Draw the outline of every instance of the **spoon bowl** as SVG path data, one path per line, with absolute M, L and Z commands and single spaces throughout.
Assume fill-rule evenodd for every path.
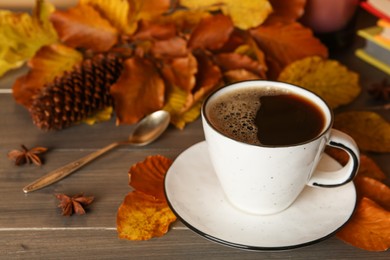
M 158 110 L 144 118 L 138 123 L 133 131 L 130 135 L 127 143 L 138 146 L 143 146 L 149 144 L 154 141 L 165 131 L 168 126 L 170 122 L 170 116 L 169 112 L 162 110 Z
M 23 190 L 26 193 L 34 191 L 50 185 L 64 178 L 98 157 L 107 152 L 120 145 L 126 144 L 130 144 L 138 146 L 143 146 L 149 144 L 157 139 L 167 128 L 170 122 L 170 115 L 167 111 L 159 110 L 150 114 L 137 123 L 133 131 L 129 136 L 128 140 L 120 142 L 115 142 L 107 146 L 84 157 L 59 168 L 45 175 L 24 187 Z

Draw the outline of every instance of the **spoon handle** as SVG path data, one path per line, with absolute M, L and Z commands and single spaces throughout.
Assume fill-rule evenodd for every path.
M 26 193 L 34 191 L 50 185 L 64 178 L 88 163 L 101 155 L 123 143 L 124 142 L 117 142 L 109 145 L 86 156 L 61 167 L 53 171 L 48 173 L 40 178 L 29 184 L 23 188 L 24 193 Z

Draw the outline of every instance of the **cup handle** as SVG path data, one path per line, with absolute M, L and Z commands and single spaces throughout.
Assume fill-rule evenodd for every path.
M 327 145 L 343 150 L 348 153 L 349 159 L 346 165 L 340 169 L 336 171 L 316 171 L 314 176 L 309 180 L 308 185 L 316 187 L 337 187 L 345 184 L 353 180 L 357 173 L 360 163 L 359 150 L 354 140 L 348 135 L 342 132 L 335 129 L 331 129 L 331 133 Z

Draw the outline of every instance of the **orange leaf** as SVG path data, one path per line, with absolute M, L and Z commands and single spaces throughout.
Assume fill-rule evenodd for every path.
M 386 175 L 378 165 L 369 157 L 363 154 L 360 154 L 360 163 L 359 170 L 358 172 L 359 176 L 364 176 L 372 178 L 381 181 L 385 180 L 387 177 Z
M 196 82 L 195 80 L 195 76 L 198 70 L 198 66 L 197 61 L 193 55 L 190 52 L 186 57 L 182 57 L 171 59 L 166 59 L 163 63 L 162 72 L 166 80 L 172 85 L 177 86 L 186 91 L 190 92 L 194 87 Z
M 31 69 L 26 75 L 22 76 L 16 80 L 13 86 L 13 95 L 16 101 L 24 106 L 29 107 L 31 104 L 32 97 L 38 93 L 43 88 L 45 84 L 52 81 L 57 76 L 62 75 L 64 71 L 70 70 L 75 65 L 81 62 L 83 57 L 78 51 L 60 44 L 52 44 L 54 45 L 43 46 L 29 62 L 29 66 Z
M 195 98 L 195 102 L 199 101 L 200 99 L 204 97 L 214 89 L 220 86 L 222 82 L 222 74 L 220 68 L 213 62 L 212 57 L 208 56 L 206 52 L 200 51 L 195 53 L 198 65 L 198 72 L 196 76 L 196 86 L 194 90 L 193 88 L 193 93 Z
M 132 240 L 147 240 L 153 237 L 162 237 L 168 230 L 170 224 L 176 220 L 176 217 L 170 209 L 165 201 L 160 200 L 152 196 L 139 191 L 133 191 L 126 196 L 117 213 L 117 230 L 120 238 Z
M 173 37 L 167 40 L 156 41 L 153 45 L 151 51 L 154 57 L 157 58 L 172 58 L 183 57 L 188 55 L 187 43 L 183 38 L 179 37 Z
M 249 57 L 249 56 L 237 53 L 223 53 L 215 55 L 215 60 L 218 65 L 224 70 L 226 71 L 243 69 L 251 72 L 259 76 L 263 74 L 264 73 L 264 69 L 263 64 L 261 64 L 257 61 Z
M 155 39 L 159 40 L 168 39 L 173 37 L 177 35 L 177 30 L 175 24 L 171 23 L 158 23 L 147 21 L 141 21 L 139 27 L 139 28 L 135 34 L 130 38 L 133 40 L 155 40 Z
M 220 48 L 226 43 L 234 29 L 233 24 L 230 18 L 226 16 L 220 14 L 204 18 L 194 30 L 191 34 L 188 44 L 190 49 L 195 49 L 199 48 L 204 49 L 215 50 Z
M 295 21 L 303 15 L 305 6 L 307 1 L 308 0 L 291 0 L 287 1 L 283 0 L 269 0 L 273 9 L 273 11 L 268 17 L 265 23 L 268 24 L 279 22 L 286 23 L 290 23 Z
M 250 30 L 251 35 L 253 36 L 260 48 L 264 51 L 268 66 L 269 66 L 269 78 L 275 79 L 286 66 L 294 61 L 302 59 L 311 56 L 319 56 L 325 58 L 328 56 L 327 48 L 316 38 L 313 35 L 311 30 L 302 26 L 301 24 L 294 22 L 296 23 L 284 24 L 278 23 L 267 25 L 263 25 Z
M 389 211 L 390 211 L 390 187 L 379 181 L 372 178 L 361 176 L 356 178 L 355 178 L 354 182 L 357 190 L 358 196 L 362 197 L 366 197 L 372 200 L 379 205 Z
M 108 21 L 101 16 L 99 12 L 95 10 L 92 6 L 86 5 L 78 5 L 78 6 L 71 8 L 66 11 L 62 11 L 58 10 L 53 13 L 50 18 L 54 26 L 62 41 L 73 48 L 80 47 L 93 50 L 98 52 L 101 51 L 106 51 L 116 44 L 118 39 L 118 32 L 116 28 L 111 25 Z
M 196 76 L 196 87 L 190 92 L 186 91 L 173 85 L 168 92 L 166 105 L 164 106 L 164 110 L 167 110 L 171 115 L 171 123 L 180 129 L 183 129 L 187 123 L 191 122 L 198 118 L 200 114 L 200 108 L 204 97 L 214 89 L 220 86 L 222 82 L 222 74 L 218 66 L 215 65 L 207 54 L 199 50 L 196 54 L 199 70 Z
M 138 121 L 146 115 L 163 107 L 164 103 L 164 97 L 165 85 L 153 63 L 146 59 L 141 59 L 136 57 L 128 59 L 124 62 L 124 70 L 116 83 L 112 85 L 110 91 L 114 99 L 117 118 L 117 124 L 132 124 Z
M 337 234 L 337 237 L 352 245 L 366 250 L 375 251 L 386 251 L 390 246 L 390 212 L 384 209 L 368 198 L 363 198 L 359 203 L 355 212 L 351 219 L 347 223 Z
M 154 156 L 149 156 L 143 161 L 133 165 L 130 169 L 129 172 L 130 185 L 136 190 L 153 196 L 160 200 L 164 201 L 166 200 L 163 188 L 164 182 L 164 177 L 167 171 L 172 163 L 172 160 L 160 155 Z

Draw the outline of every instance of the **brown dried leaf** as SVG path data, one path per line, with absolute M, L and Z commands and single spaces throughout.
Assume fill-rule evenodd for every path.
M 369 157 L 361 153 L 360 158 L 360 164 L 358 174 L 363 177 L 368 177 L 381 181 L 385 180 L 387 177 L 386 175 L 375 162 L 374 160 L 373 160 Z
M 194 121 L 200 114 L 200 109 L 203 98 L 214 89 L 220 86 L 222 78 L 222 75 L 220 70 L 204 52 L 197 52 L 196 55 L 199 70 L 196 76 L 196 87 L 190 92 L 174 85 L 169 90 L 167 96 L 167 102 L 163 109 L 171 113 L 171 123 L 175 125 L 178 129 L 183 129 L 187 123 Z
M 53 44 L 41 48 L 29 62 L 30 71 L 26 75 L 22 76 L 16 80 L 13 86 L 13 94 L 15 101 L 27 107 L 30 107 L 33 97 L 43 88 L 45 84 L 52 81 L 56 77 L 62 75 L 64 71 L 68 71 L 75 65 L 81 62 L 83 58 L 79 52 L 73 49 L 60 44 Z
M 187 41 L 184 39 L 180 37 L 172 37 L 172 38 L 165 40 L 155 41 L 152 47 L 151 48 L 152 55 L 156 58 L 162 59 L 175 58 L 189 56 L 189 51 L 187 47 Z
M 307 0 L 291 0 L 287 1 L 283 0 L 269 0 L 272 6 L 273 10 L 274 11 L 270 14 L 265 22 L 267 24 L 282 22 L 283 23 L 290 23 L 295 21 L 299 18 L 304 14 L 304 11 Z
M 101 14 L 90 5 L 79 5 L 64 11 L 57 10 L 53 13 L 50 18 L 61 40 L 66 44 L 74 48 L 84 48 L 99 52 L 107 51 L 117 43 L 118 39 L 118 30 L 110 24 L 110 22 L 101 16 Z
M 133 187 L 136 190 L 142 192 L 146 194 L 151 195 L 160 200 L 164 201 L 166 200 L 163 188 L 164 182 L 164 177 L 167 171 L 172 163 L 172 160 L 160 155 L 154 156 L 149 156 L 143 161 L 135 164 L 130 168 L 129 173 L 129 185 Z
M 359 248 L 371 251 L 386 251 L 390 246 L 390 213 L 368 198 L 363 198 L 358 204 L 357 208 L 353 216 L 341 230 L 337 233 L 337 237 L 350 244 Z
M 312 56 L 294 62 L 287 66 L 280 74 L 278 78 L 279 81 L 287 82 L 293 84 L 303 87 L 315 93 L 323 98 L 331 108 L 334 108 L 351 103 L 359 94 L 361 92 L 361 88 L 359 84 L 359 75 L 341 64 L 337 61 L 328 59 L 324 59 L 317 56 Z
M 233 31 L 233 24 L 229 17 L 220 14 L 204 18 L 193 31 L 189 40 L 188 45 L 190 49 L 204 49 L 215 50 L 221 48 L 226 43 L 230 36 Z
M 132 240 L 147 240 L 156 237 L 162 237 L 168 230 L 170 224 L 176 220 L 176 217 L 170 209 L 165 201 L 160 200 L 152 196 L 139 191 L 133 191 L 126 196 L 123 202 L 120 206 L 117 213 L 117 231 L 120 238 Z
M 350 111 L 338 114 L 335 116 L 334 127 L 350 135 L 356 142 L 361 150 L 365 151 L 382 152 L 390 152 L 390 123 L 378 114 L 374 112 L 358 111 Z
M 220 67 L 225 71 L 238 70 L 245 70 L 251 72 L 256 75 L 260 78 L 264 73 L 264 66 L 256 60 L 253 59 L 247 55 L 238 53 L 220 53 L 222 54 L 217 54 L 214 56 L 216 64 Z
M 177 29 L 174 23 L 170 22 L 171 23 L 165 23 L 161 22 L 161 23 L 150 21 L 141 21 L 139 25 L 139 28 L 136 33 L 131 36 L 131 39 L 135 41 L 146 40 L 167 40 L 177 35 Z
M 161 71 L 165 78 L 171 85 L 179 87 L 185 91 L 190 92 L 195 86 L 196 80 L 195 76 L 198 70 L 198 64 L 196 58 L 190 53 L 185 57 L 181 57 L 172 59 L 168 59 L 164 60 L 163 66 Z
M 379 181 L 369 177 L 362 176 L 358 176 L 354 181 L 357 191 L 357 193 L 360 198 L 365 197 L 369 198 L 382 207 L 387 210 L 390 211 L 390 187 Z
M 124 69 L 120 77 L 116 83 L 111 86 L 110 90 L 115 102 L 115 110 L 117 117 L 117 124 L 132 124 L 138 121 L 146 115 L 163 107 L 164 103 L 164 98 L 165 86 L 164 82 L 161 78 L 159 73 L 153 63 L 146 59 L 142 59 L 136 57 L 125 60 L 124 64 Z
M 251 35 L 253 36 L 260 48 L 264 51 L 269 69 L 268 78 L 272 79 L 276 79 L 281 71 L 288 65 L 293 62 L 310 56 L 319 56 L 327 59 L 328 53 L 327 48 L 316 38 L 313 35 L 310 29 L 304 27 L 300 24 L 295 22 L 295 23 L 286 24 L 278 23 L 267 25 L 263 25 L 250 30 Z

